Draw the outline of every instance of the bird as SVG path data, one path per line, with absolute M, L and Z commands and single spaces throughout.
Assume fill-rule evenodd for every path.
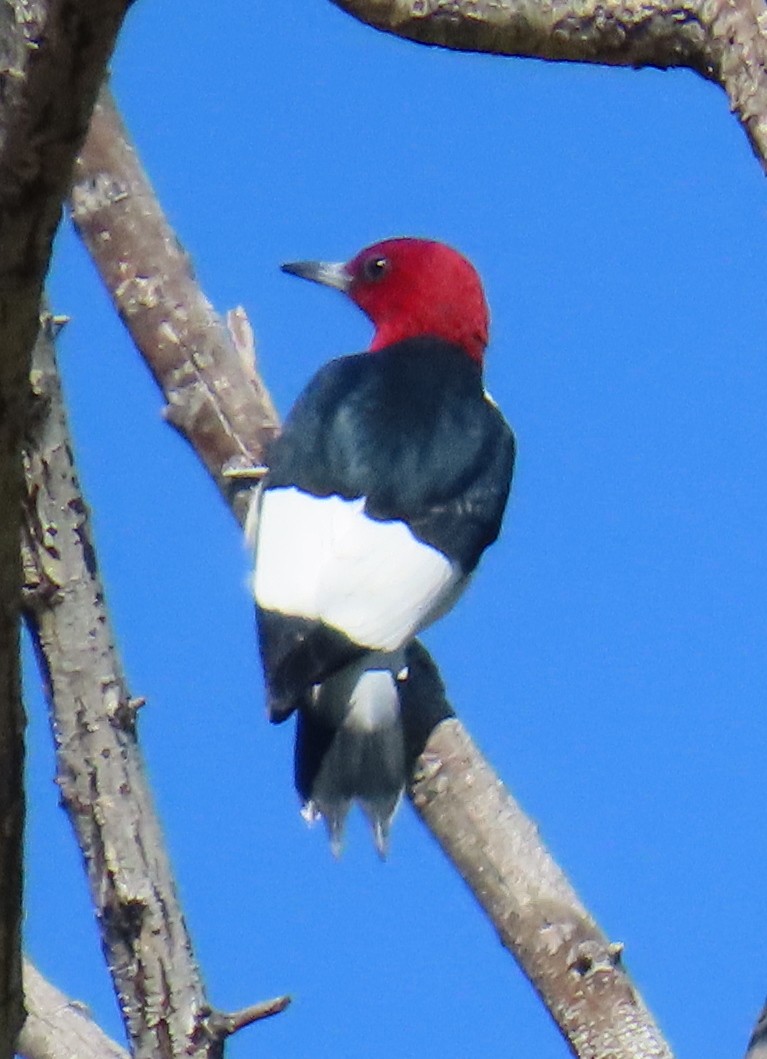
M 515 435 L 483 385 L 483 365 L 489 330 L 489 312 L 480 277 L 466 257 L 442 242 L 401 236 L 369 245 L 347 262 L 299 261 L 281 265 L 282 271 L 340 291 L 366 314 L 374 328 L 367 350 L 335 358 L 319 369 L 299 396 L 268 452 L 265 473 L 246 520 L 255 562 L 251 582 L 270 721 L 278 724 L 297 714 L 294 761 L 295 784 L 308 822 L 323 818 L 334 854 L 340 853 L 349 806 L 357 801 L 368 818 L 379 855 L 386 856 L 391 822 L 407 781 L 407 764 L 402 709 L 416 636 L 452 608 L 469 582 L 485 549 L 497 538 L 509 494 L 515 458 Z

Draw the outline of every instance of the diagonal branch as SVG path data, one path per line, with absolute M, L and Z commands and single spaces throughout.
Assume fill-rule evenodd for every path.
M 730 106 L 740 120 L 763 167 L 767 170 L 767 14 L 763 0 L 332 0 L 339 8 L 377 29 L 418 42 L 459 50 L 486 52 L 499 55 L 586 62 L 635 67 L 688 68 L 721 85 L 727 93 Z
M 216 314 L 195 279 L 190 260 L 167 221 L 142 170 L 135 151 L 130 144 L 108 90 L 103 90 L 92 122 L 85 151 L 77 163 L 71 198 L 72 210 L 93 255 L 101 244 L 100 271 L 117 309 L 140 349 L 151 348 L 154 354 L 148 365 L 167 400 L 166 418 L 192 445 L 221 490 L 228 494 L 230 488 L 221 471 L 227 464 L 251 463 L 278 429 L 278 420 L 268 392 L 255 369 L 253 351 L 248 346 L 248 324 L 239 317 L 231 331 Z M 103 217 L 109 218 L 108 232 L 100 225 Z
M 26 615 L 50 701 L 57 755 L 57 783 L 81 847 L 104 948 L 133 1051 L 139 1059 L 173 1059 L 191 1054 L 217 1059 L 231 1027 L 209 1005 L 194 956 L 144 770 L 136 735 L 136 712 L 142 701 L 131 698 L 114 644 L 91 536 L 87 508 L 79 489 L 55 365 L 52 319 L 45 317 L 35 349 L 32 378 L 33 404 L 25 463 L 27 486 L 24 558 Z
M 513 953 L 538 990 L 576 1054 L 591 1059 L 670 1059 L 671 1054 L 620 964 L 620 946 L 611 945 L 597 927 L 538 838 L 535 829 L 502 786 L 448 706 L 436 667 L 421 645 L 414 645 L 408 658 L 410 673 L 405 711 L 415 768 L 410 794 L 415 807 L 494 924 L 504 945 Z M 91 133 L 78 162 L 72 196 L 74 221 L 140 350 L 172 407 L 181 403 L 174 372 L 165 372 L 162 350 L 163 312 L 175 313 L 174 303 L 146 318 L 141 300 L 111 285 L 123 259 L 132 261 L 131 268 L 153 285 L 174 267 L 173 260 L 145 256 L 141 225 L 166 226 L 159 204 L 147 205 L 154 196 L 110 100 L 103 96 L 94 114 Z M 244 449 L 255 463 L 261 460 L 263 436 L 274 430 L 275 419 L 263 417 L 264 402 L 254 402 L 245 416 L 251 434 L 238 440 L 237 420 L 255 387 L 234 397 L 233 389 L 204 387 L 198 391 L 225 420 L 216 449 L 222 464 L 238 459 Z M 206 347 L 215 363 L 206 366 L 213 380 L 220 378 L 231 359 L 230 343 L 214 344 L 222 329 L 219 323 Z M 191 444 L 209 453 L 210 439 L 189 431 Z M 109 198 L 95 199 L 86 190 L 98 185 L 114 189 Z M 197 409 L 202 419 L 213 424 L 217 417 Z M 116 244 L 120 261 L 113 261 Z M 180 357 L 194 352 L 180 350 Z
M 671 1059 L 671 1052 L 622 965 L 622 945 L 608 941 L 541 840 L 535 827 L 486 761 L 463 726 L 452 715 L 437 668 L 424 648 L 416 643 L 407 657 L 410 678 L 404 686 L 404 717 L 411 755 L 419 754 L 408 791 L 415 809 L 463 878 L 495 928 L 502 944 L 515 958 L 547 1008 L 576 1056 L 585 1059 Z
M 85 1005 L 72 1000 L 47 981 L 26 958 L 23 967 L 25 1005 L 27 1009 L 27 1018 L 17 1043 L 17 1054 L 23 1059 L 97 1059 L 129 1059 L 129 1054 L 103 1033 L 90 1016 Z
M 751 1035 L 745 1055 L 745 1059 L 767 1059 L 767 1001 L 760 1012 Z

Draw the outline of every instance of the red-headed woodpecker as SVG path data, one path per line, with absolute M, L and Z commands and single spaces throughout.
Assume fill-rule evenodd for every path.
M 407 677 L 406 651 L 418 633 L 454 606 L 487 546 L 497 538 L 510 485 L 514 459 L 513 433 L 483 387 L 482 368 L 488 337 L 488 311 L 479 276 L 469 262 L 453 249 L 434 241 L 401 237 L 372 245 L 345 264 L 302 262 L 283 265 L 283 271 L 341 290 L 367 314 L 376 329 L 368 352 L 332 360 L 317 373 L 297 400 L 269 454 L 268 470 L 251 520 L 256 557 L 253 584 L 270 719 L 278 724 L 297 710 L 295 779 L 307 819 L 324 817 L 334 851 L 339 851 L 348 806 L 357 799 L 370 820 L 378 850 L 384 854 L 390 823 L 406 782 L 405 745 L 399 710 Z

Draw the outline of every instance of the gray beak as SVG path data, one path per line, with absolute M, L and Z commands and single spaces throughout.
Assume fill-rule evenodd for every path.
M 314 261 L 301 261 L 281 264 L 281 271 L 348 293 L 351 283 L 351 278 L 344 263 L 334 263 Z

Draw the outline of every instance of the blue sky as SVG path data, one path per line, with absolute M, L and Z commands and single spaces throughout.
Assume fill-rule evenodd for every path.
M 767 612 L 767 399 L 764 178 L 720 91 L 689 73 L 591 68 L 439 52 L 375 33 L 321 0 L 282 0 L 224 20 L 198 2 L 167 0 L 133 9 L 114 62 L 113 87 L 162 202 L 217 309 L 244 304 L 257 335 L 261 368 L 282 413 L 325 359 L 364 347 L 370 326 L 342 297 L 279 274 L 280 261 L 309 257 L 343 258 L 380 237 L 413 233 L 443 239 L 471 256 L 484 278 L 494 317 L 487 383 L 517 432 L 520 456 L 504 532 L 457 609 L 424 638 L 441 666 L 451 700 L 611 938 L 624 942 L 630 971 L 678 1053 L 705 1059 L 741 1053 L 767 988 L 765 715 Z M 262 1054 L 300 1059 L 499 1055 L 562 1059 L 568 1051 L 465 889 L 407 805 L 395 820 L 390 860 L 380 865 L 360 819 L 353 820 L 342 861 L 334 863 L 321 830 L 306 830 L 291 786 L 291 733 L 267 726 L 239 533 L 190 452 L 160 419 L 161 400 L 114 314 L 80 245 L 64 226 L 49 287 L 56 311 L 72 315 L 60 349 L 83 483 L 91 504 L 109 602 L 133 691 L 149 699 L 141 721 L 143 743 L 192 932 L 213 1003 L 229 1010 L 287 990 L 295 996 L 291 1011 L 231 1041 L 230 1059 Z M 30 953 L 56 985 L 87 1002 L 110 1033 L 121 1034 L 76 851 L 57 801 L 45 713 L 31 670 L 27 930 Z

